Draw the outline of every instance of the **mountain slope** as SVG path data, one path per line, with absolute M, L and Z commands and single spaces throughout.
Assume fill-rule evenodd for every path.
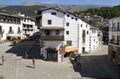
M 26 2 L 21 5 L 14 5 L 10 6 L 12 5 L 6 6 L 8 5 L 4 6 L 3 5 L 0 9 L 0 12 L 5 13 L 14 14 L 20 12 L 28 16 L 35 17 L 36 15 L 35 11 L 38 10 L 48 7 L 55 6 L 59 6 L 67 10 L 72 12 L 77 11 L 81 11 L 86 10 L 92 8 L 97 8 L 104 7 L 106 6 L 98 5 L 66 5 L 52 4 L 46 4 L 35 2 Z

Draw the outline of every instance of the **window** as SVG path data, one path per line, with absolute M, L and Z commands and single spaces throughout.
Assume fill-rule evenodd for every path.
M 48 20 L 48 24 L 51 25 L 52 24 L 52 20 Z
M 45 34 L 46 36 L 50 36 L 50 30 L 45 30 Z
M 120 36 L 117 36 L 117 44 L 120 45 Z
M 74 19 L 74 17 L 71 17 L 71 19 Z
M 69 26 L 69 22 L 68 23 L 67 21 L 66 26 Z
M 115 36 L 113 34 L 112 37 L 110 41 L 112 43 L 116 42 L 115 41 Z
M 10 25 L 9 29 L 9 33 L 13 33 L 12 28 Z
M 18 27 L 18 33 L 20 33 L 20 27 Z
M 96 33 L 96 30 L 94 29 L 92 29 L 92 33 Z
M 26 21 L 26 19 L 22 19 L 24 20 L 25 23 Z
M 57 15 L 57 13 L 55 12 L 50 13 L 53 15 Z
M 67 41 L 67 45 L 72 46 L 72 41 Z
M 114 39 L 115 41 L 115 36 L 113 35 L 112 34 L 112 39 Z
M 56 30 L 56 35 L 59 35 L 60 31 L 58 30 Z
M 85 43 L 85 39 L 86 35 L 85 34 L 85 30 L 83 30 L 82 37 L 83 43 Z
M 81 26 L 82 28 L 82 23 Z
M 75 18 L 76 21 L 79 19 Z
M 68 17 L 71 15 L 67 14 L 67 18 Z
M 120 22 L 118 22 L 117 29 L 119 32 L 120 30 Z
M 69 31 L 66 31 L 66 34 L 69 35 Z
M 113 23 L 112 26 L 112 31 L 115 31 L 116 30 L 115 23 Z
M 89 31 L 87 31 L 87 34 L 89 34 Z
M 2 26 L 0 26 L 0 32 L 2 32 Z

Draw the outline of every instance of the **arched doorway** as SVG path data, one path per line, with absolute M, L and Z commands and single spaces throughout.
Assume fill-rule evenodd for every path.
M 54 48 L 49 48 L 45 49 L 47 50 L 47 60 L 50 61 L 57 61 L 58 59 L 58 52 L 57 54 L 58 51 Z

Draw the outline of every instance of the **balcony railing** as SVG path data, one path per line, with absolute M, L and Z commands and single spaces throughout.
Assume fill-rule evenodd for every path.
M 17 34 L 19 34 L 23 31 L 18 31 Z
M 12 34 L 15 32 L 12 30 L 7 33 Z
M 112 39 L 109 41 L 109 43 L 117 45 L 120 45 L 120 40 L 116 40 Z
M 45 40 L 52 41 L 57 41 L 55 40 L 59 41 L 63 41 L 64 40 L 64 36 L 41 36 L 41 40 Z
M 120 28 L 109 28 L 109 30 L 115 32 L 120 31 Z

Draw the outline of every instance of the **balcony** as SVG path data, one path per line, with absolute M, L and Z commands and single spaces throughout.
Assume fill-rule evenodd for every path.
M 21 34 L 22 31 L 18 31 L 17 34 Z
M 63 41 L 64 40 L 64 36 L 41 36 L 41 40 L 54 41 Z
M 9 34 L 13 34 L 15 32 L 12 30 L 7 33 Z
M 112 39 L 108 42 L 111 44 L 120 45 L 120 40 L 116 40 Z
M 120 28 L 109 28 L 109 30 L 115 32 L 119 32 L 120 30 Z

